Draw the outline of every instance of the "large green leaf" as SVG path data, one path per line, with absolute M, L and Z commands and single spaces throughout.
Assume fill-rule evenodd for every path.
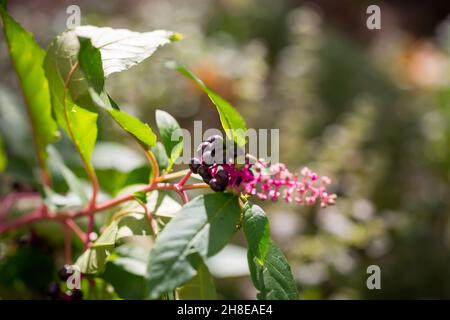
M 168 68 L 174 69 L 193 81 L 205 92 L 216 107 L 219 113 L 222 126 L 228 137 L 233 139 L 240 147 L 246 144 L 245 136 L 247 131 L 245 121 L 235 108 L 227 101 L 204 84 L 204 82 L 200 79 L 191 71 L 184 66 L 180 64 L 171 61 L 167 63 Z
M 28 32 L 9 15 L 4 8 L 0 5 L 0 14 L 2 18 L 5 36 L 9 49 L 9 53 L 20 82 L 27 108 L 27 110 L 32 129 L 34 142 L 36 146 L 38 160 L 41 166 L 45 168 L 45 160 L 47 157 L 46 146 L 58 138 L 58 132 L 56 123 L 52 117 L 51 110 L 51 104 L 49 86 L 42 67 L 45 55 L 45 51 L 41 48 L 35 40 L 32 34 Z
M 142 33 L 132 31 L 125 29 L 114 29 L 106 27 L 84 26 L 80 26 L 73 29 L 78 37 L 90 39 L 94 47 L 100 50 L 103 64 L 104 75 L 107 77 L 112 73 L 124 71 L 141 62 L 152 55 L 158 47 L 180 39 L 180 35 L 170 31 L 160 30 Z
M 180 299 L 185 300 L 213 300 L 217 299 L 217 295 L 215 286 L 214 281 L 205 263 L 200 262 L 197 271 L 197 275 L 180 288 L 178 291 Z
M 166 151 L 166 153 L 169 157 L 169 169 L 180 155 L 182 151 L 183 145 L 183 137 L 181 133 L 181 129 L 176 119 L 166 112 L 161 110 L 156 110 L 156 123 L 158 127 L 162 143 Z M 179 138 L 176 140 L 172 139 L 175 134 Z
M 263 265 L 269 247 L 270 239 L 269 221 L 268 220 L 265 213 L 262 208 L 256 205 L 247 204 L 244 210 L 244 231 L 247 241 L 249 247 L 260 264 Z
M 240 209 L 237 196 L 225 193 L 217 193 L 199 196 L 183 206 L 176 216 L 170 221 L 158 236 L 149 258 L 148 277 L 149 298 L 158 298 L 162 293 L 170 291 L 181 285 L 196 275 L 196 269 L 199 261 L 193 258 L 198 255 L 204 259 L 218 253 L 227 243 L 234 232 L 240 216 Z
M 50 88 L 53 108 L 58 124 L 62 127 L 73 142 L 84 161 L 90 167 L 90 159 L 97 137 L 97 121 L 98 115 L 89 100 L 89 86 L 84 79 L 84 75 L 78 66 L 78 59 L 79 43 L 77 37 L 71 32 L 64 32 L 53 41 L 48 50 L 44 63 L 44 67 Z M 76 98 L 82 105 L 75 103 Z
M 298 294 L 296 284 L 291 271 L 289 264 L 280 248 L 271 240 L 264 263 L 265 264 L 261 266 L 259 261 L 250 249 L 248 252 L 248 261 L 253 283 L 258 291 L 257 298 L 261 300 L 294 300 L 298 299 Z
M 148 125 L 135 117 L 123 111 L 119 110 L 116 103 L 104 92 L 104 74 L 100 50 L 94 47 L 89 39 L 79 37 L 80 47 L 78 57 L 80 66 L 83 71 L 89 86 L 88 90 L 95 105 L 104 107 L 110 115 L 124 130 L 130 134 L 140 142 L 149 147 L 153 146 L 156 142 L 156 136 Z

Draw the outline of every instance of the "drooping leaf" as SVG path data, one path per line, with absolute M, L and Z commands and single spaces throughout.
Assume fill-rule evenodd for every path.
M 196 266 L 198 262 L 194 264 L 193 256 L 200 256 L 203 260 L 217 253 L 225 246 L 234 232 L 240 216 L 240 209 L 237 196 L 225 193 L 217 193 L 199 196 L 183 206 L 177 214 L 166 226 L 158 236 L 149 258 L 148 277 L 149 298 L 156 298 L 162 293 L 170 291 L 184 283 L 196 275 Z
M 90 39 L 93 46 L 100 50 L 103 64 L 104 75 L 107 77 L 112 73 L 124 71 L 141 62 L 152 55 L 158 47 L 180 39 L 180 35 L 169 31 L 159 30 L 141 33 L 132 31 L 125 29 L 114 29 L 106 27 L 84 26 L 80 26 L 73 29 L 78 37 L 86 38 Z
M 135 117 L 119 109 L 118 105 L 112 99 L 104 90 L 104 82 L 105 78 L 101 50 L 93 46 L 90 39 L 79 36 L 80 48 L 78 58 L 80 66 L 86 78 L 87 83 L 89 83 L 88 91 L 94 104 L 105 108 L 112 118 L 127 132 L 146 146 L 150 147 L 154 145 L 156 141 L 156 136 L 148 125 Z M 104 49 L 108 53 L 108 49 Z M 86 27 L 78 27 L 82 28 Z
M 65 165 L 64 161 L 61 156 L 55 148 L 51 146 L 48 146 L 47 151 L 50 156 L 49 160 L 50 164 L 54 166 L 60 173 L 63 177 L 69 188 L 69 190 L 78 196 L 81 204 L 87 204 L 88 200 L 88 196 L 85 188 L 77 176 Z
M 114 109 L 108 109 L 109 113 L 112 117 L 122 128 L 148 147 L 154 146 L 156 142 L 156 136 L 148 125 L 148 124 L 142 122 L 135 117 L 127 113 L 120 110 Z
M 294 279 L 288 262 L 280 248 L 271 240 L 263 266 L 260 265 L 259 261 L 250 249 L 248 251 L 248 261 L 253 283 L 258 291 L 257 298 L 261 300 L 294 300 L 298 299 L 298 294 L 296 284 Z
M 270 237 L 269 222 L 267 218 L 265 213 L 262 208 L 256 205 L 250 205 L 250 204 L 245 207 L 244 212 L 244 231 L 247 241 L 249 248 L 253 253 L 255 257 L 262 266 L 265 260 L 266 255 L 269 247 L 270 241 Z
M 180 300 L 213 300 L 217 299 L 217 295 L 215 286 L 214 281 L 205 263 L 200 262 L 199 266 L 197 270 L 197 275 L 189 281 L 178 290 Z
M 49 86 L 42 67 L 45 55 L 45 52 L 37 43 L 32 34 L 28 32 L 8 14 L 3 6 L 0 6 L 0 14 L 2 18 L 5 37 L 9 48 L 9 53 L 18 77 L 25 101 L 33 134 L 38 160 L 41 167 L 45 167 L 45 160 L 47 157 L 46 146 L 53 142 L 58 138 L 59 134 L 56 123 L 52 117 L 51 110 L 51 104 Z
M 183 145 L 183 138 L 182 134 L 181 129 L 176 119 L 166 112 L 161 110 L 156 110 L 156 123 L 158 127 L 160 135 L 161 140 L 164 147 L 169 158 L 169 166 L 171 166 L 180 155 L 182 151 Z M 174 138 L 177 137 L 177 139 Z
M 203 81 L 200 79 L 191 71 L 184 66 L 180 64 L 171 61 L 167 63 L 168 68 L 174 69 L 193 81 L 205 92 L 216 107 L 219 113 L 222 126 L 229 138 L 234 140 L 240 147 L 246 144 L 245 136 L 247 131 L 245 121 L 235 108 L 227 101 L 218 94 L 205 85 Z
M 49 84 L 53 109 L 57 122 L 64 130 L 75 145 L 83 160 L 87 166 L 91 166 L 90 159 L 97 137 L 97 121 L 98 115 L 96 111 L 88 101 L 89 97 L 88 90 L 89 86 L 86 81 L 83 81 L 84 75 L 78 66 L 78 57 L 79 43 L 77 38 L 72 32 L 67 31 L 56 38 L 49 47 L 44 63 L 44 68 Z M 85 105 L 80 105 L 74 102 L 76 99 Z M 71 96 L 73 92 L 77 97 Z

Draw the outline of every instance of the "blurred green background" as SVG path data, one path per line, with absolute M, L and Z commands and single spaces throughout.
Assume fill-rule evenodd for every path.
M 288 256 L 303 299 L 337 299 L 450 298 L 450 16 L 450 2 L 446 1 L 350 1 L 239 0 L 59 1 L 10 1 L 9 11 L 25 28 L 33 32 L 41 45 L 46 47 L 54 36 L 65 29 L 66 7 L 73 4 L 81 6 L 81 24 L 127 28 L 138 31 L 168 29 L 183 33 L 184 40 L 162 48 L 152 58 L 127 72 L 114 75 L 107 82 L 110 93 L 122 108 L 154 125 L 154 109 L 163 109 L 173 114 L 184 128 L 192 129 L 194 120 L 203 120 L 203 127 L 221 127 L 217 115 L 205 96 L 179 75 L 162 67 L 167 58 L 186 64 L 211 87 L 233 103 L 252 128 L 280 128 L 280 159 L 294 171 L 305 165 L 333 179 L 334 192 L 339 196 L 336 206 L 325 209 L 300 207 L 295 205 L 263 203 L 270 217 L 272 234 Z M 62 242 L 59 228 L 47 229 L 45 234 L 34 228 L 11 234 L 0 241 L 0 298 L 44 298 L 46 287 L 62 264 Z M 13 189 L 30 190 L 35 189 L 31 141 L 16 76 L 12 69 L 2 33 L 0 40 L 0 128 L 9 157 L 8 170 L 0 178 L 0 193 L 5 194 Z M 105 117 L 101 117 L 99 145 L 93 160 L 98 171 L 103 193 L 113 195 L 126 185 L 146 177 L 148 173 L 133 144 Z M 215 272 L 219 294 L 222 298 L 251 299 L 256 296 L 248 277 L 239 273 L 220 276 L 220 270 Z M 368 30 L 366 8 L 371 4 L 381 5 L 382 30 Z M 371 263 L 381 267 L 381 290 L 367 290 L 367 268 Z M 82 175 L 77 156 L 64 139 L 57 145 L 69 166 Z M 237 236 L 234 243 L 242 245 L 244 241 Z M 126 145 L 120 149 L 115 142 L 122 142 Z

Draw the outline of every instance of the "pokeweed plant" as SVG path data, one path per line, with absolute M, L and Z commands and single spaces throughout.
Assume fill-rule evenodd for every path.
M 251 198 L 292 201 L 304 205 L 313 205 L 318 202 L 323 207 L 334 203 L 336 196 L 328 193 L 326 187 L 330 182 L 330 178 L 320 176 L 305 167 L 299 175 L 290 172 L 282 163 L 270 164 L 244 153 L 246 123 L 232 105 L 207 86 L 183 65 L 171 61 L 168 65 L 197 84 L 208 96 L 217 109 L 226 137 L 212 136 L 198 146 L 197 153 L 186 170 L 173 172 L 173 165 L 183 151 L 183 139 L 172 141 L 173 133 L 181 128 L 178 123 L 168 112 L 159 110 L 155 113 L 160 140 L 149 125 L 120 109 L 105 89 L 105 80 L 113 73 L 124 71 L 150 57 L 158 47 L 181 39 L 181 34 L 163 30 L 141 33 L 128 30 L 82 26 L 63 32 L 52 41 L 47 50 L 42 49 L 31 35 L 7 13 L 5 1 L 1 1 L 0 12 L 11 59 L 20 83 L 32 132 L 42 193 L 30 195 L 42 198 L 41 204 L 33 211 L 8 220 L 0 216 L 0 234 L 40 221 L 49 220 L 58 221 L 64 230 L 66 266 L 59 271 L 60 280 L 68 280 L 72 261 L 72 236 L 78 237 L 84 244 L 84 250 L 74 263 L 92 288 L 99 280 L 111 283 L 118 298 L 151 299 L 181 299 L 185 298 L 214 299 L 216 295 L 213 280 L 204 261 L 224 248 L 236 232 L 243 229 L 248 245 L 248 266 L 259 299 L 298 299 L 297 287 L 285 256 L 270 235 L 269 219 L 263 209 L 251 202 Z M 147 158 L 151 172 L 148 184 L 128 187 L 116 196 L 104 201 L 99 200 L 100 186 L 91 158 L 97 139 L 99 110 L 104 110 L 123 130 L 133 137 Z M 91 186 L 89 194 L 52 145 L 61 134 L 60 130 L 69 138 L 78 153 Z M 78 196 L 82 207 L 60 207 L 54 201 L 55 196 L 62 196 L 52 189 L 52 177 L 48 168 L 49 159 L 56 163 L 70 190 Z M 49 290 L 53 298 L 80 299 L 84 295 L 79 287 L 65 293 L 60 290 L 64 284 L 53 283 Z M 3 198 L 2 211 L 6 214 L 14 202 L 30 194 L 13 193 Z M 94 216 L 101 213 L 111 213 L 106 225 L 97 227 Z M 189 191 L 197 189 L 213 190 L 190 200 Z M 88 221 L 84 231 L 78 220 L 84 217 Z M 1 152 L 1 169 L 5 168 L 6 159 Z M 233 151 L 217 157 L 231 146 Z M 191 182 L 194 176 L 204 181 Z

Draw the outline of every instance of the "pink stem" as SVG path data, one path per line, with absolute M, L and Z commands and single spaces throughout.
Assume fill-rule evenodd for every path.
M 53 212 L 48 212 L 46 207 L 43 206 L 28 214 L 20 217 L 8 223 L 0 223 L 0 234 L 15 228 L 42 220 L 53 220 L 62 221 L 68 219 L 75 219 L 83 216 L 87 216 L 92 213 L 92 215 L 118 205 L 124 202 L 133 200 L 134 198 L 133 194 L 124 195 L 95 206 L 92 210 L 89 208 L 73 212 L 61 212 L 57 213 Z M 196 184 L 179 187 L 176 185 L 168 183 L 156 183 L 147 186 L 138 191 L 143 192 L 149 192 L 155 190 L 173 190 L 179 194 L 184 203 L 188 202 L 188 198 L 185 191 L 193 189 L 205 188 L 208 186 L 203 183 Z

